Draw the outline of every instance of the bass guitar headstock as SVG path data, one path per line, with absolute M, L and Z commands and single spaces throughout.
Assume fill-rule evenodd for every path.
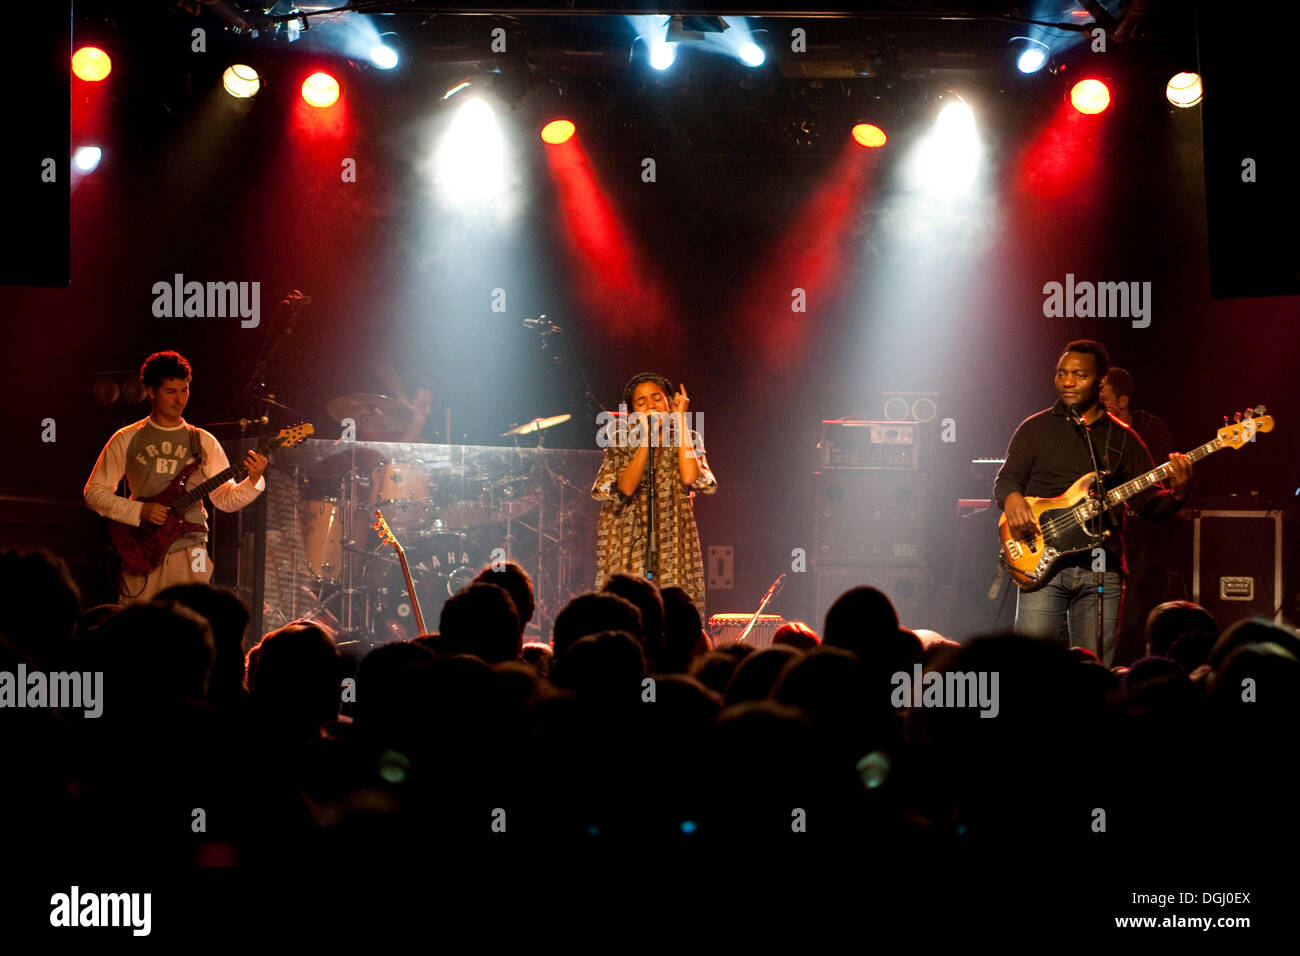
M 1225 425 L 1217 431 L 1217 438 L 1220 444 L 1238 450 L 1245 444 L 1254 441 L 1256 434 L 1270 432 L 1275 424 L 1272 416 L 1265 414 L 1266 409 L 1262 404 L 1254 408 L 1235 413 L 1233 422 L 1229 422 L 1225 415 Z
M 383 516 L 381 511 L 376 509 L 375 514 L 376 520 L 372 527 L 375 529 L 382 544 L 390 544 L 400 552 L 402 549 L 391 529 Z

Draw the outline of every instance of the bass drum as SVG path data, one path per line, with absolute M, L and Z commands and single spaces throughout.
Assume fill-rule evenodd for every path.
M 336 498 L 299 502 L 300 517 L 306 563 L 310 574 L 317 583 L 324 582 L 339 583 L 342 564 L 342 523 L 343 513 Z
M 471 583 L 473 578 L 487 563 L 487 550 L 464 534 L 441 533 L 417 540 L 405 549 L 422 616 L 428 631 L 437 631 L 443 605 L 450 596 Z M 389 562 L 380 558 L 367 567 L 366 578 L 378 617 L 377 628 L 387 641 L 399 632 L 404 632 L 408 638 L 417 636 L 414 612 L 399 561 Z
M 464 533 L 440 533 L 428 536 L 419 543 L 420 566 L 424 574 L 424 585 L 417 583 L 417 592 L 421 595 L 422 609 L 426 593 L 440 608 L 446 599 L 471 583 L 473 578 L 488 562 L 488 550 Z

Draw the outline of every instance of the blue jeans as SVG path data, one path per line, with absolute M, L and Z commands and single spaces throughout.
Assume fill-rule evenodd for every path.
M 1068 566 L 1058 571 L 1045 586 L 1034 591 L 1018 593 L 1015 626 L 1015 633 L 1052 639 L 1070 646 L 1082 646 L 1096 653 L 1103 664 L 1108 668 L 1113 665 L 1117 642 L 1117 624 L 1122 593 L 1122 580 L 1118 571 L 1103 572 L 1103 645 L 1100 653 L 1096 647 L 1095 618 L 1097 596 L 1093 572 L 1088 569 Z

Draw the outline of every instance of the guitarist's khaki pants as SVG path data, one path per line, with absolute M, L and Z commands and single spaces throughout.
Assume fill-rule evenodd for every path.
M 194 546 L 169 552 L 160 566 L 154 568 L 146 577 L 122 572 L 119 588 L 120 601 L 124 604 L 148 602 L 159 592 L 175 584 L 208 583 L 212 575 L 212 564 L 205 547 Z

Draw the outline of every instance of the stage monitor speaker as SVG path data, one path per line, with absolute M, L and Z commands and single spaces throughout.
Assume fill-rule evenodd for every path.
M 827 469 L 814 476 L 814 554 L 819 564 L 851 564 L 861 566 L 921 567 L 925 564 L 924 532 L 928 482 L 922 473 Z
M 1256 616 L 1280 621 L 1283 608 L 1283 525 L 1281 511 L 1253 511 L 1203 510 L 1196 513 L 1193 534 L 1193 601 L 1206 607 L 1223 629 L 1242 619 Z
M 888 596 L 893 604 L 902 625 L 914 628 L 933 628 L 936 623 L 928 619 L 931 593 L 931 575 L 927 569 L 911 569 L 884 567 L 857 566 L 853 567 L 820 567 L 816 575 L 816 591 L 815 620 L 809 623 L 821 634 L 824 628 L 826 613 L 837 598 L 852 588 L 860 586 L 874 587 Z

